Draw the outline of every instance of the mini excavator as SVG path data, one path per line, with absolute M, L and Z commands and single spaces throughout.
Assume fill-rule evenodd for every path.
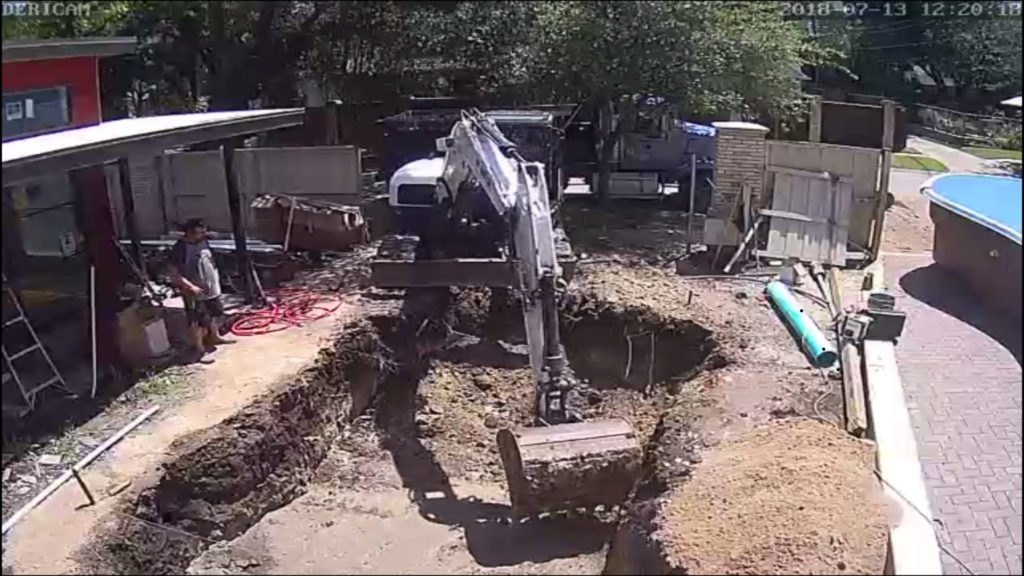
M 498 430 L 497 439 L 514 515 L 522 518 L 540 513 L 618 505 L 628 498 L 639 472 L 643 450 L 629 423 L 619 420 L 584 421 L 569 408 L 569 395 L 575 384 L 559 336 L 558 292 L 565 283 L 558 255 L 570 253 L 563 233 L 555 226 L 543 163 L 525 161 L 491 118 L 476 110 L 463 110 L 448 136 L 436 140 L 437 151 L 443 154 L 443 162 L 433 163 L 436 172 L 428 175 L 436 186 L 430 211 L 420 235 L 386 239 L 371 266 L 373 285 L 392 288 L 455 286 L 485 286 L 512 291 L 521 305 L 530 363 L 536 385 L 535 421 L 531 427 Z M 424 169 L 422 161 L 417 161 L 420 177 Z

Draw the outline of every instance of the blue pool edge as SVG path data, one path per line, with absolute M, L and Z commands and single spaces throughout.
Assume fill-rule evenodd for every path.
M 966 173 L 946 173 L 933 176 L 924 182 L 919 190 L 933 202 L 952 212 L 986 227 L 1018 244 L 1022 244 L 1022 236 L 1020 232 L 986 216 L 954 202 L 936 192 L 933 187 L 934 183 L 943 178 L 954 176 L 983 176 L 988 178 L 1020 181 L 1020 179 L 1006 176 L 985 175 Z

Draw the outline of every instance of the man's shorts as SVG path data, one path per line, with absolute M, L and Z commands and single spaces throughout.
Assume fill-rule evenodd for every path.
M 224 315 L 224 309 L 220 297 L 201 300 L 190 298 L 184 298 L 186 315 L 190 325 L 206 327 L 210 325 L 212 319 L 220 317 Z

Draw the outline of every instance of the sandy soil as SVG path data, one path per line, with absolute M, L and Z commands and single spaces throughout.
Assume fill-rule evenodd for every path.
M 602 264 L 586 267 L 586 272 L 580 279 L 581 289 L 628 306 L 642 306 L 663 317 L 688 319 L 711 329 L 728 364 L 718 370 L 702 374 L 693 384 L 702 391 L 701 430 L 709 444 L 778 417 L 800 413 L 837 421 L 841 402 L 835 382 L 826 380 L 820 372 L 811 368 L 791 336 L 762 295 L 763 283 L 728 279 L 689 279 L 664 269 Z M 820 324 L 826 324 L 827 312 L 817 306 L 808 304 L 807 308 L 815 314 Z
M 437 492 L 418 502 L 403 486 L 403 481 L 390 462 L 374 457 L 364 458 L 345 452 L 335 453 L 325 464 L 324 469 L 359 467 L 358 487 L 321 474 L 320 482 L 307 494 L 290 505 L 266 516 L 260 523 L 235 541 L 214 546 L 193 562 L 189 574 L 345 574 L 598 574 L 603 566 L 605 545 L 610 528 L 586 519 L 549 519 L 516 525 L 507 519 L 507 502 L 502 484 L 453 482 L 448 496 Z
M 929 200 L 920 193 L 920 188 L 931 175 L 912 171 L 892 170 L 890 190 L 896 200 L 886 213 L 883 229 L 883 250 L 895 252 L 930 252 L 933 241 L 933 225 L 928 214 Z
M 29 515 L 9 533 L 4 546 L 4 564 L 12 566 L 15 573 L 67 573 L 76 571 L 77 563 L 72 557 L 75 550 L 87 542 L 94 528 L 118 503 L 135 497 L 138 488 L 152 481 L 177 440 L 215 425 L 234 414 L 284 379 L 292 376 L 314 360 L 322 344 L 331 340 L 336 330 L 358 311 L 356 299 L 347 299 L 332 316 L 304 326 L 265 336 L 241 338 L 233 345 L 223 346 L 211 355 L 212 365 L 194 365 L 189 372 L 188 397 L 160 412 L 86 470 L 82 476 L 99 501 L 95 507 L 81 507 L 83 496 L 74 482 L 66 484 Z M 99 428 L 114 431 L 137 415 L 132 412 L 111 420 L 104 414 L 97 418 L 113 421 Z M 110 497 L 107 491 L 131 481 L 133 487 Z
M 766 426 L 719 445 L 696 470 L 692 479 L 667 496 L 662 539 L 674 566 L 685 567 L 689 573 L 712 574 L 879 574 L 884 567 L 887 526 L 877 484 L 873 476 L 873 448 L 833 427 L 805 419 Z

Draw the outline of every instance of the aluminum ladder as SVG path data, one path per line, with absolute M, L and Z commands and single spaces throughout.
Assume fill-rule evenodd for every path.
M 36 396 L 38 392 L 56 384 L 68 391 L 66 383 L 27 317 L 17 296 L 9 284 L 5 274 L 3 274 L 3 302 L 5 309 L 9 301 L 15 311 L 15 315 L 3 321 L 3 332 L 23 322 L 31 341 L 27 347 L 10 354 L 7 347 L 8 338 L 3 335 L 2 352 L 5 363 L 3 382 L 7 384 L 8 378 L 13 379 L 27 405 L 28 410 L 34 409 Z M 53 377 L 45 378 L 43 382 L 27 387 L 19 374 L 14 362 L 35 353 L 42 356 Z

